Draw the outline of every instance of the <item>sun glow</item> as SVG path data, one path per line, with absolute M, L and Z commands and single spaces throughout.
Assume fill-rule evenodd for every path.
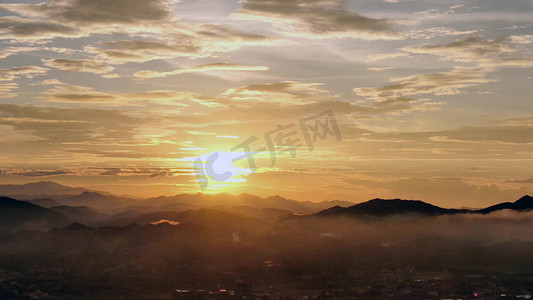
M 247 154 L 244 152 L 235 152 L 213 151 L 196 158 L 194 162 L 194 170 L 202 192 L 207 193 L 215 193 L 236 191 L 238 187 L 245 183 L 246 183 L 246 175 L 251 174 L 253 171 L 247 163 Z

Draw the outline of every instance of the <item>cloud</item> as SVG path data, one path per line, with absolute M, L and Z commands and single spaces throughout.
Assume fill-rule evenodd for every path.
M 509 39 L 512 43 L 521 44 L 533 44 L 533 35 L 513 35 L 509 37 Z
M 74 167 L 70 168 L 58 169 L 53 170 L 45 169 L 31 169 L 19 168 L 3 170 L 4 174 L 11 175 L 15 175 L 27 177 L 47 177 L 68 175 L 71 176 L 118 176 L 122 177 L 135 176 L 145 176 L 154 178 L 155 177 L 169 176 L 192 175 L 192 171 L 176 168 L 141 167 L 125 167 L 121 168 L 103 167 Z M 114 157 L 112 156 L 104 156 L 107 157 Z
M 64 71 L 71 72 L 88 72 L 98 74 L 106 74 L 112 71 L 114 68 L 99 62 L 90 60 L 82 60 L 60 59 L 53 59 L 49 60 L 43 60 L 44 64 L 47 66 L 59 69 Z
M 36 51 L 40 48 L 34 47 L 5 47 L 0 53 L 0 58 L 6 58 L 11 56 L 16 55 L 20 53 Z
M 0 83 L 0 98 L 12 98 L 17 96 L 18 94 L 12 92 L 17 89 L 18 89 L 18 85 L 15 83 Z
M 43 139 L 27 132 L 20 130 L 14 130 L 13 126 L 5 125 L 0 125 L 0 140 L 3 145 L 22 143 L 32 141 L 38 141 Z M 9 151 L 5 151 L 4 155 L 5 154 Z M 20 152 L 19 150 L 16 152 Z
M 21 67 L 17 67 L 6 69 L 0 69 L 0 81 L 11 81 L 22 76 L 28 78 L 33 78 L 33 76 L 46 74 L 49 69 L 36 66 L 23 66 Z
M 359 38 L 372 40 L 373 39 L 389 39 L 398 38 L 398 36 L 391 28 L 393 21 L 385 19 L 377 19 L 366 17 L 354 12 L 346 10 L 345 1 L 341 0 L 315 0 L 311 1 L 299 0 L 243 0 L 242 8 L 236 13 L 234 17 L 240 19 L 244 19 L 259 20 L 271 23 L 278 26 L 283 33 L 300 37 L 313 38 Z
M 39 82 L 33 83 L 31 84 L 34 85 L 39 86 L 44 85 L 64 85 L 66 84 L 57 79 L 47 79 Z
M 418 95 L 424 95 L 429 94 L 438 96 L 441 95 L 453 95 L 462 93 L 461 89 L 495 81 L 485 77 L 485 72 L 479 69 L 457 68 L 451 71 L 431 74 L 418 74 L 410 76 L 390 79 L 391 84 L 379 87 L 354 88 L 354 92 L 360 96 L 376 99 L 388 98 L 407 97 Z
M 352 116 L 356 114 L 365 115 L 399 113 L 404 113 L 415 110 L 434 110 L 441 104 L 407 97 L 391 98 L 365 105 L 341 99 L 338 94 L 323 88 L 323 83 L 309 83 L 286 81 L 266 84 L 256 84 L 227 90 L 216 97 L 205 97 L 197 96 L 195 101 L 210 108 L 199 113 L 192 107 L 188 108 L 195 112 L 196 116 L 187 116 L 181 115 L 176 119 L 185 124 L 216 125 L 218 129 L 213 128 L 206 131 L 214 133 L 223 126 L 236 120 L 240 122 L 253 122 L 258 124 L 262 122 L 272 122 L 276 120 L 296 120 L 308 115 L 312 115 L 332 109 L 340 116 Z M 232 128 L 232 135 L 242 136 L 240 132 Z
M 73 124 L 82 123 L 86 123 L 85 121 L 73 120 L 58 120 L 46 119 L 42 119 L 27 117 L 1 117 L 1 121 L 5 123 L 6 124 L 10 123 L 11 124 L 51 124 L 66 123 Z
M 405 46 L 401 50 L 409 53 L 418 54 L 427 54 L 439 56 L 444 60 L 467 63 L 475 63 L 487 67 L 505 66 L 524 67 L 529 67 L 533 66 L 533 60 L 522 53 L 518 52 L 512 48 L 506 42 L 510 39 L 504 37 L 492 40 L 486 40 L 479 36 L 469 36 L 446 44 L 438 45 Z
M 119 25 L 126 25 L 135 30 L 145 30 L 150 27 L 157 27 L 158 22 L 170 21 L 173 17 L 171 6 L 177 1 L 165 0 L 148 1 L 138 0 L 119 0 L 115 1 L 95 0 L 52 0 L 31 4 L 1 4 L 0 8 L 26 18 L 16 17 L 5 17 L 0 19 L 0 26 L 6 38 L 33 38 L 37 39 L 52 38 L 57 36 L 74 37 L 86 36 L 96 32 L 103 33 L 126 30 L 128 28 Z
M 168 90 L 156 90 L 138 93 L 127 93 L 107 92 L 97 91 L 90 87 L 64 84 L 60 83 L 42 93 L 44 98 L 47 102 L 66 103 L 91 103 L 98 104 L 115 105 L 132 104 L 144 102 L 154 102 L 161 104 L 183 106 L 188 106 L 183 100 L 192 100 L 196 98 L 196 95 L 191 93 Z M 56 84 L 52 82 L 48 84 Z
M 367 68 L 367 70 L 379 72 L 392 70 L 397 68 L 395 67 L 369 67 L 371 68 Z
M 429 139 L 439 142 L 466 142 L 488 144 L 510 144 L 514 145 L 525 144 L 533 144 L 533 135 L 529 134 L 533 131 L 533 126 L 479 126 L 477 127 L 467 127 L 454 130 L 439 132 L 434 132 Z
M 485 155 L 494 156 L 498 156 L 502 154 L 495 150 L 510 151 L 509 154 L 518 154 L 524 150 L 523 146 L 528 146 L 533 144 L 533 137 L 530 133 L 533 129 L 533 124 L 507 122 L 511 120 L 504 120 L 506 121 L 483 126 L 473 126 L 457 128 L 458 129 L 411 132 L 403 132 L 383 133 L 369 132 L 364 138 L 365 141 L 376 141 L 404 143 L 411 146 L 402 149 L 411 151 L 413 149 L 412 145 L 416 144 L 418 149 L 424 151 L 431 149 L 440 149 L 442 154 L 452 154 L 456 157 L 462 155 L 455 150 L 463 151 L 464 156 L 476 155 L 480 157 Z M 492 147 L 487 147 L 487 145 L 495 145 L 499 146 L 498 148 Z M 451 148 L 445 144 L 451 145 L 456 144 Z M 393 155 L 399 155 L 398 151 Z
M 366 105 L 342 99 L 340 95 L 325 88 L 323 83 L 284 81 L 262 84 L 256 84 L 235 88 L 228 89 L 217 96 L 211 97 L 199 95 L 191 95 L 186 103 L 197 103 L 205 107 L 200 111 L 196 105 L 192 104 L 184 108 L 183 113 L 178 116 L 167 116 L 186 126 L 190 125 L 203 127 L 208 125 L 224 126 L 228 124 L 237 124 L 234 122 L 259 122 L 278 120 L 295 120 L 307 115 L 311 115 L 331 109 L 340 115 L 366 114 L 364 115 L 379 114 L 402 113 L 414 110 L 433 110 L 441 104 L 407 97 L 389 98 Z M 214 135 L 219 130 L 211 129 L 209 134 Z M 238 131 L 230 135 L 241 135 Z M 196 128 L 188 132 L 198 132 Z M 185 130 L 182 126 L 179 130 Z M 231 130 L 236 130 L 233 126 Z
M 127 40 L 108 42 L 104 42 L 97 46 L 88 46 L 85 50 L 89 53 L 95 54 L 101 59 L 113 64 L 120 64 L 131 61 L 140 62 L 158 59 L 162 59 L 179 57 L 198 58 L 203 58 L 211 56 L 215 53 L 220 52 L 227 52 L 238 49 L 244 46 L 258 46 L 256 45 L 269 46 L 274 45 L 279 42 L 275 39 L 256 34 L 248 33 L 238 30 L 213 24 L 207 24 L 187 22 L 174 23 L 161 25 L 159 39 Z
M 222 62 L 220 63 L 216 63 L 201 65 L 185 68 L 179 69 L 174 71 L 162 72 L 146 70 L 137 72 L 134 75 L 134 77 L 141 78 L 146 78 L 165 77 L 175 75 L 190 73 L 206 73 L 213 76 L 213 72 L 236 71 L 265 71 L 270 69 L 265 66 L 257 66 L 243 65 L 231 63 L 226 63 Z
M 157 177 L 168 176 L 191 175 L 193 171 L 191 170 L 176 168 L 152 167 L 122 167 L 118 168 L 104 167 L 90 167 L 82 171 L 82 174 L 89 174 L 92 176 L 122 176 L 120 177 L 129 176 L 148 176 L 153 178 Z
M 181 106 L 188 106 L 187 101 L 196 99 L 197 95 L 187 92 L 176 91 L 170 90 L 155 90 L 151 91 L 137 93 L 120 93 L 115 96 L 122 101 L 151 101 L 160 104 L 171 104 Z
M 74 49 L 58 47 L 51 47 L 39 45 L 32 45 L 30 46 L 6 47 L 0 53 L 0 58 L 5 58 L 23 53 L 37 52 L 41 53 L 46 52 L 54 53 L 55 54 L 59 53 L 65 55 L 69 55 L 80 51 Z
M 134 61 L 141 62 L 151 60 L 178 57 L 199 57 L 202 49 L 194 40 L 194 38 L 189 37 L 181 39 L 179 43 L 171 42 L 132 40 L 127 40 L 101 43 L 101 47 L 96 47 L 92 46 L 86 47 L 86 52 L 98 54 L 101 59 L 109 61 L 111 63 L 117 64 Z
M 367 60 L 370 62 L 374 62 L 384 60 L 392 59 L 400 57 L 409 57 L 411 56 L 407 53 L 400 52 L 396 52 L 394 53 L 388 53 L 376 54 L 372 54 L 367 56 Z
M 136 147 L 132 145 L 130 149 L 119 149 L 109 150 L 105 151 L 92 149 L 82 148 L 76 148 L 64 149 L 65 152 L 81 154 L 91 157 L 114 158 L 143 159 L 164 158 L 175 158 L 175 156 L 167 153 L 147 152 L 140 151 L 133 148 Z M 143 175 L 147 176 L 156 177 L 151 175 L 157 174 L 157 177 L 166 175 L 163 172 L 161 172 L 145 174 L 148 171 L 143 171 L 143 173 L 136 171 L 135 172 L 131 171 L 129 175 L 124 175 L 127 173 L 127 169 L 123 169 L 120 174 L 111 174 L 117 176 L 128 176 Z M 112 175 L 107 172 L 99 174 L 92 174 L 95 175 Z M 171 173 L 166 174 L 170 177 Z
M 97 45 L 86 45 L 84 51 L 88 54 L 96 55 L 99 60 L 104 60 L 112 64 L 120 64 L 131 61 L 139 62 L 162 58 L 185 57 L 197 58 L 210 56 L 217 52 L 227 52 L 248 45 L 271 45 L 275 40 L 264 36 L 214 24 L 209 24 L 181 21 L 173 12 L 174 5 L 180 1 L 168 0 L 145 1 L 141 0 L 119 0 L 115 1 L 97 0 L 51 0 L 30 4 L 0 4 L 0 8 L 18 16 L 0 17 L 0 39 L 13 40 L 30 43 L 59 37 L 68 38 L 79 38 L 97 34 L 109 35 L 116 34 L 126 35 L 128 39 L 121 41 L 103 42 Z M 21 48 L 12 50 L 0 56 L 7 56 L 31 50 Z
M 43 92 L 45 100 L 48 102 L 71 103 L 92 103 L 113 104 L 117 99 L 116 95 L 111 93 L 101 92 L 96 91 L 89 87 L 80 86 L 72 85 L 57 85 L 53 88 Z
M 63 108 L 28 106 L 22 106 L 10 104 L 0 104 L 0 124 L 10 126 L 16 130 L 28 133 L 41 139 L 54 143 L 58 143 L 80 141 L 91 141 L 103 139 L 132 140 L 135 128 L 141 124 L 144 120 L 124 115 L 121 111 L 111 110 L 81 108 L 71 109 Z
M 226 52 L 238 49 L 244 46 L 267 46 L 276 45 L 281 42 L 274 38 L 258 34 L 247 32 L 233 28 L 212 24 L 194 23 L 188 22 L 190 23 L 181 22 L 174 32 L 172 32 L 171 37 L 178 40 L 181 39 L 183 34 L 191 36 L 195 38 L 197 43 L 203 46 L 204 51 L 211 52 Z
M 161 220 L 154 222 L 150 222 L 151 225 L 168 224 L 174 226 L 176 226 L 180 224 L 180 222 L 176 221 L 167 220 L 165 219 L 161 219 Z
M 533 184 L 533 178 L 521 178 L 523 179 L 519 179 L 507 180 L 506 182 L 512 183 L 527 184 Z
M 18 39 L 22 40 L 27 39 L 50 39 L 58 36 L 71 37 L 79 35 L 76 29 L 58 23 L 43 21 L 38 21 L 16 17 L 2 17 L 0 20 L 0 39 L 9 39 L 7 40 Z M 0 10 L 4 6 L 0 4 Z
M 222 94 L 221 98 L 230 100 L 233 103 L 239 103 L 243 104 L 250 103 L 275 103 L 283 105 L 298 104 L 302 104 L 322 100 L 330 100 L 339 96 L 339 95 L 324 89 L 320 88 L 323 84 L 321 83 L 304 83 L 292 81 L 284 81 L 267 84 L 258 84 L 237 88 L 229 89 Z
M 418 39 L 432 39 L 436 37 L 446 36 L 444 37 L 453 36 L 470 35 L 474 34 L 478 34 L 482 30 L 458 30 L 453 28 L 445 27 L 433 27 L 431 28 L 426 28 L 419 30 L 408 31 L 401 34 L 403 38 Z
M 179 1 L 171 0 L 157 0 L 153 1 L 133 0 L 116 0 L 112 1 L 100 0 L 77 0 L 57 1 L 51 1 L 43 2 L 38 5 L 27 7 L 22 13 L 29 13 L 30 16 L 43 14 L 59 21 L 73 22 L 79 24 L 139 24 L 155 22 L 159 22 L 173 17 L 171 11 L 172 5 Z
M 6 174 L 13 175 L 15 175 L 27 177 L 47 177 L 65 175 L 74 175 L 74 173 L 72 173 L 64 171 L 46 171 L 40 170 L 20 171 L 12 170 L 10 171 L 6 171 Z

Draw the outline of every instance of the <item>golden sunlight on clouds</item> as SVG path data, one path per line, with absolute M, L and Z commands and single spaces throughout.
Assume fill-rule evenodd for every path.
M 419 1 L 269 0 L 230 0 L 213 4 L 212 0 L 179 1 L 173 0 L 128 0 L 106 1 L 78 0 L 12 1 L 0 3 L 0 183 L 21 183 L 45 180 L 143 197 L 187 193 L 250 193 L 262 196 L 278 195 L 313 201 L 338 199 L 358 202 L 377 197 L 417 198 L 444 206 L 481 206 L 514 199 L 531 190 L 533 130 L 531 71 L 533 64 L 533 21 L 524 15 L 533 12 L 532 1 L 516 0 L 510 6 L 498 0 L 432 3 Z M 329 123 L 310 123 L 311 116 L 332 111 L 336 127 Z M 249 141 L 249 149 L 237 148 Z M 247 158 L 253 153 L 254 165 Z

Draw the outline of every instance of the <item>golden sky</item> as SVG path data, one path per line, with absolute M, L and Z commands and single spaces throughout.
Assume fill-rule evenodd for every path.
M 277 194 L 299 200 L 344 200 L 360 202 L 374 197 L 419 199 L 447 207 L 477 207 L 514 199 L 533 190 L 533 0 L 470 0 L 466 1 L 392 0 L 239 0 L 53 0 L 45 1 L 1 1 L 0 12 L 0 183 L 23 183 L 43 180 L 144 197 L 201 191 L 193 163 L 199 157 L 203 167 L 212 153 L 220 153 L 215 164 L 218 173 L 230 172 L 232 177 L 219 181 L 210 180 L 205 193 L 249 193 L 265 196 Z M 301 121 L 332 110 L 339 132 L 317 137 L 310 152 Z M 247 159 L 230 161 L 243 154 L 234 148 L 250 139 L 256 168 L 252 170 Z M 297 146 L 277 152 L 273 162 L 270 148 L 288 140 Z

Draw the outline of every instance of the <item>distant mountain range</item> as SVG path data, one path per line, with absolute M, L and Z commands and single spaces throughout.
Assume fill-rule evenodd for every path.
M 20 199 L 25 198 L 45 198 L 50 195 L 77 195 L 90 190 L 83 188 L 77 187 L 75 188 L 48 181 L 40 181 L 42 182 L 29 183 L 21 185 L 8 184 L 6 185 L 0 185 L 0 195 L 12 197 Z
M 164 196 L 146 199 L 140 199 L 132 197 L 118 196 L 103 192 L 93 191 L 83 188 L 74 188 L 51 182 L 42 182 L 19 185 L 0 185 L 0 196 L 6 196 L 21 200 L 25 200 L 49 208 L 56 206 L 84 206 L 110 214 L 120 213 L 125 210 L 133 210 L 143 212 L 150 212 L 171 210 L 172 211 L 213 207 L 246 207 L 258 209 L 275 209 L 304 214 L 314 213 L 336 205 L 343 206 L 353 205 L 354 203 L 346 201 L 325 201 L 321 202 L 299 201 L 284 198 L 278 195 L 264 198 L 249 194 L 232 195 L 225 193 L 210 195 L 200 193 L 194 194 L 181 194 L 173 196 Z
M 168 220 L 174 222 L 199 223 L 203 226 L 229 226 L 233 220 L 238 219 L 243 223 L 253 226 L 260 226 L 261 222 L 273 222 L 303 213 L 306 217 L 333 217 L 342 216 L 377 219 L 395 215 L 433 216 L 459 214 L 487 214 L 502 210 L 525 211 L 533 209 L 533 197 L 527 195 L 514 202 L 505 202 L 482 209 L 451 209 L 439 207 L 419 200 L 385 199 L 374 199 L 359 204 L 343 201 L 327 201 L 316 203 L 308 201 L 298 201 L 284 198 L 278 195 L 264 198 L 249 194 L 232 195 L 223 193 L 215 195 L 197 194 L 181 194 L 173 196 L 165 196 L 141 200 L 134 198 L 124 197 L 92 191 L 82 188 L 74 188 L 51 182 L 40 182 L 26 185 L 0 185 L 0 195 L 21 194 L 22 198 L 0 197 L 0 231 L 38 230 L 43 231 L 76 223 L 88 226 L 125 226 L 133 223 L 144 224 L 156 223 L 162 220 Z
M 224 193 L 213 195 L 197 193 L 199 194 L 181 194 L 169 197 L 165 196 L 147 199 L 142 202 L 144 205 L 151 206 L 162 207 L 178 203 L 185 204 L 189 204 L 197 206 L 210 207 L 216 206 L 220 207 L 227 206 L 242 206 L 261 209 L 266 208 L 272 208 L 284 210 L 296 213 L 313 213 L 337 205 L 353 205 L 353 202 L 343 201 L 326 201 L 320 202 L 302 201 L 298 201 L 284 198 L 278 195 L 263 198 L 253 195 L 244 193 L 237 195 L 233 195 Z

